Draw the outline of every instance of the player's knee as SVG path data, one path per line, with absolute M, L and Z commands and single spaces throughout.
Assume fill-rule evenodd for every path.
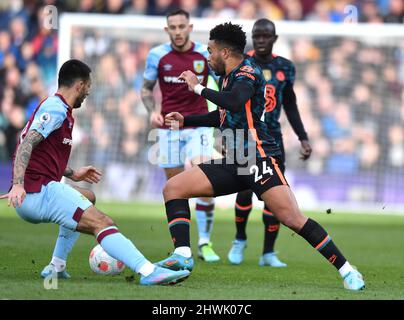
M 101 230 L 115 225 L 114 221 L 107 215 L 102 212 L 93 206 L 93 207 L 95 211 L 94 219 L 94 223 L 92 223 L 93 228 L 97 230 Z
M 183 192 L 181 187 L 177 180 L 172 178 L 173 179 L 169 179 L 166 183 L 163 190 L 163 194 L 165 201 L 166 201 L 174 199 L 183 198 Z
M 289 210 L 289 214 L 286 212 L 282 213 L 281 216 L 283 218 L 279 219 L 279 221 L 286 226 L 296 232 L 300 231 L 302 224 L 301 214 L 297 213 L 299 212 L 294 213 L 290 211 Z

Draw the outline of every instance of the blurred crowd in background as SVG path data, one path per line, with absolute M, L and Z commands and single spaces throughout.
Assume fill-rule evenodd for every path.
M 297 74 L 295 86 L 300 112 L 314 150 L 312 158 L 306 164 L 299 161 L 298 156 L 288 157 L 288 167 L 307 170 L 313 174 L 325 172 L 348 174 L 382 168 L 399 170 L 404 164 L 404 100 L 402 95 L 404 80 L 404 43 L 384 46 L 382 42 L 376 46 L 353 39 L 333 37 L 325 39 L 308 38 L 286 40 Z M 273 20 L 318 21 L 342 23 L 346 16 L 345 7 L 352 4 L 358 8 L 358 22 L 377 23 L 403 23 L 404 2 L 400 0 L 370 0 L 356 1 L 304 0 L 250 1 L 228 0 L 136 0 L 130 1 L 120 0 L 12 1 L 2 0 L 0 4 L 0 162 L 10 161 L 19 133 L 32 112 L 43 98 L 56 90 L 58 31 L 45 28 L 43 23 L 44 15 L 43 5 L 55 5 L 59 12 L 85 12 L 123 14 L 165 15 L 174 8 L 181 7 L 195 17 L 255 19 L 265 17 Z M 147 164 L 147 151 L 145 147 L 149 130 L 148 119 L 140 99 L 144 63 L 149 50 L 155 43 L 117 39 L 90 30 L 78 29 L 74 31 L 71 56 L 89 63 L 93 70 L 93 91 L 87 99 L 86 110 L 77 120 L 74 133 L 78 142 L 74 159 L 80 164 L 92 163 L 102 169 L 109 165 L 113 174 L 129 174 L 127 170 L 113 170 L 113 165 Z M 283 117 L 283 123 L 286 148 L 296 153 L 300 143 Z M 156 90 L 156 100 L 160 96 Z

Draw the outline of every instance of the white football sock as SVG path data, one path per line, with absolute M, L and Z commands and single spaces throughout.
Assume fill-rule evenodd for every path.
M 198 242 L 198 246 L 201 246 L 205 244 L 209 244 L 210 240 L 209 238 L 202 237 L 200 238 L 199 238 Z
M 341 276 L 344 277 L 351 271 L 355 270 L 354 269 L 347 260 L 342 267 L 338 270 Z
M 187 258 L 191 257 L 192 254 L 191 249 L 192 248 L 185 246 L 181 246 L 183 247 L 179 247 L 174 250 L 174 253 L 178 254 Z
M 155 269 L 155 265 L 148 261 L 143 266 L 142 265 L 138 271 L 139 274 L 146 277 L 152 273 Z
M 55 266 L 56 273 L 57 272 L 61 272 L 65 270 L 66 268 L 66 261 L 57 257 L 53 256 L 51 262 L 51 264 Z

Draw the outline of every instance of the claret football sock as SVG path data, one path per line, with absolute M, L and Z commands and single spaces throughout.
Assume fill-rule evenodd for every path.
M 175 248 L 182 247 L 190 247 L 190 234 L 189 230 L 190 226 L 190 213 L 189 204 L 187 199 L 174 199 L 166 202 L 165 204 L 168 223 L 169 228 L 174 246 Z
M 103 229 L 97 235 L 97 240 L 105 251 L 112 257 L 122 262 L 129 268 L 137 273 L 139 273 L 141 269 L 148 261 L 143 255 L 135 246 L 132 242 L 121 234 L 115 226 L 114 226 Z
M 309 218 L 299 233 L 303 238 L 307 241 L 317 250 L 332 264 L 339 270 L 347 261 L 331 239 L 331 238 L 324 229 L 323 227 L 313 220 Z

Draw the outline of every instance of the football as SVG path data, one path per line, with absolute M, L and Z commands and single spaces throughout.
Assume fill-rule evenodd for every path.
M 90 267 L 92 271 L 98 274 L 105 275 L 118 275 L 124 270 L 125 266 L 122 262 L 115 259 L 106 253 L 103 248 L 99 244 L 93 248 L 90 253 L 89 260 Z

